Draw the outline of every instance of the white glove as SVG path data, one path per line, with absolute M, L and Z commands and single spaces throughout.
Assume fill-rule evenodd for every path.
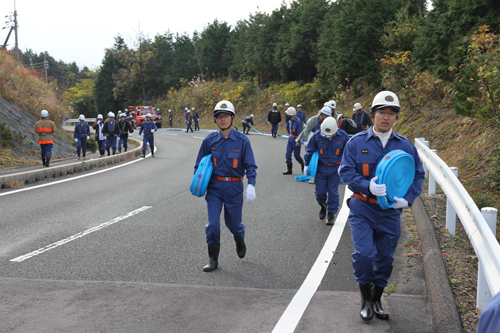
M 90 138 L 90 136 L 87 136 L 87 140 L 91 139 Z
M 305 166 L 304 169 L 304 175 L 306 175 L 307 177 L 308 166 Z
M 304 141 L 303 144 L 306 149 L 308 145 L 308 142 L 306 141 Z
M 141 135 L 138 135 L 139 140 L 141 137 Z
M 399 198 L 395 196 L 394 199 L 394 201 L 396 201 L 395 205 L 391 208 L 395 209 L 404 208 L 408 207 L 408 201 L 403 198 Z
M 151 132 L 154 133 L 156 131 L 153 129 L 151 129 Z
M 379 179 L 378 178 L 377 176 L 371 179 L 369 187 L 370 191 L 373 195 L 382 197 L 387 195 L 386 189 L 386 185 L 384 184 L 382 184 L 380 185 L 375 182 Z
M 251 203 L 255 200 L 256 196 L 255 191 L 255 186 L 251 184 L 248 184 L 246 191 L 246 201 L 247 203 Z
M 78 142 L 78 140 L 79 139 L 75 138 L 75 142 Z
M 131 137 L 132 135 L 132 133 L 129 133 L 128 136 Z
M 268 120 L 268 125 L 270 123 Z
M 279 126 L 281 123 L 282 122 L 279 122 Z

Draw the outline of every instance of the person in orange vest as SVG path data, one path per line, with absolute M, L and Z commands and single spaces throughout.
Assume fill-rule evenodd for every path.
M 49 167 L 49 164 L 53 146 L 54 140 L 52 136 L 56 129 L 55 123 L 48 119 L 49 114 L 47 110 L 41 110 L 41 117 L 42 119 L 36 122 L 34 130 L 39 136 L 38 142 L 41 148 L 41 156 L 42 162 L 44 166 Z

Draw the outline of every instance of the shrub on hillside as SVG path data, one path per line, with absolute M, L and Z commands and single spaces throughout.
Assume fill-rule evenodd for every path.
M 37 72 L 30 71 L 21 64 L 15 60 L 13 56 L 4 51 L 0 51 L 0 95 L 10 103 L 23 110 L 30 112 L 37 118 L 39 118 L 41 110 L 45 109 L 49 111 L 49 118 L 58 124 L 63 115 L 71 113 L 58 99 L 55 92 L 55 87 L 56 83 L 47 84 L 37 76 Z
M 9 145 L 13 138 L 13 135 L 10 129 L 7 127 L 5 122 L 1 124 L 0 125 L 0 138 L 1 144 L 3 147 L 7 147 Z

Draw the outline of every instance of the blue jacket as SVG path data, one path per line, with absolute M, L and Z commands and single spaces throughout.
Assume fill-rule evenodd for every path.
M 301 119 L 296 116 L 294 118 L 289 121 L 289 130 L 290 128 L 289 134 L 295 138 L 296 138 L 299 136 L 303 129 L 303 127 Z
M 207 155 L 212 154 L 212 158 L 214 167 L 213 171 L 213 175 L 223 177 L 237 177 L 242 178 L 246 175 L 249 184 L 255 185 L 256 181 L 256 170 L 257 168 L 249 139 L 243 134 L 235 130 L 231 130 L 226 140 L 219 131 L 209 134 L 204 140 L 200 148 L 194 169 L 197 169 L 201 159 Z
M 80 136 L 90 136 L 90 129 L 88 124 L 86 123 L 85 122 L 82 126 L 80 122 L 75 126 L 74 133 L 74 138 L 78 138 Z
M 301 123 L 306 123 L 306 116 L 304 112 L 302 111 L 297 111 L 297 112 L 296 116 L 303 122 Z
M 150 121 L 148 124 L 146 121 L 142 121 L 139 133 L 140 136 L 144 131 L 144 135 L 148 136 L 153 135 L 152 129 L 157 130 L 157 127 L 153 121 Z
M 381 140 L 374 134 L 372 126 L 369 129 L 354 135 L 345 147 L 339 172 L 341 178 L 353 192 L 362 194 L 366 196 L 371 196 L 369 189 L 370 180 L 375 177 L 377 165 L 386 154 L 397 149 L 403 150 L 413 156 L 415 163 L 415 176 L 414 181 L 404 198 L 411 205 L 422 191 L 422 185 L 424 181 L 424 171 L 416 149 L 407 138 L 393 131 L 384 149 Z
M 308 166 L 313 153 L 318 150 L 319 154 L 319 161 L 328 164 L 333 164 L 341 162 L 344 149 L 346 145 L 349 140 L 349 136 L 344 130 L 338 129 L 335 135 L 330 138 L 327 138 L 321 135 L 321 131 L 317 132 L 312 136 L 306 149 L 306 154 L 304 157 L 305 161 L 305 165 Z

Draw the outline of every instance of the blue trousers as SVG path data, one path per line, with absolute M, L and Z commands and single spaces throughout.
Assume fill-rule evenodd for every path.
M 121 149 L 123 143 L 123 148 L 128 148 L 128 136 L 123 136 L 125 137 L 120 136 L 118 144 L 118 148 Z
M 292 163 L 292 158 L 291 160 L 292 155 L 292 151 L 293 151 L 294 156 L 297 161 L 302 164 L 304 162 L 301 156 L 300 157 L 301 146 L 296 146 L 295 138 L 293 137 L 289 137 L 288 140 L 286 150 L 286 163 Z
M 352 263 L 354 270 L 354 276 L 356 281 L 361 284 L 366 284 L 372 282 L 380 287 L 385 287 L 391 275 L 393 267 L 394 254 L 397 246 L 401 231 L 400 220 L 402 209 L 394 209 L 382 210 L 378 204 L 369 203 L 351 196 L 349 204 L 350 211 L 348 219 L 351 231 L 354 252 L 352 255 Z
M 319 204 L 327 203 L 328 208 L 328 212 L 335 214 L 338 212 L 339 204 L 339 196 L 338 189 L 340 182 L 340 177 L 337 171 L 338 171 L 339 166 L 326 166 L 321 164 L 321 161 L 318 165 L 318 170 L 316 174 L 315 181 L 315 194 L 318 205 Z
M 243 181 L 226 182 L 214 179 L 210 179 L 205 198 L 208 210 L 208 223 L 205 227 L 207 244 L 211 245 L 220 243 L 220 217 L 223 205 L 224 207 L 224 218 L 226 226 L 234 236 L 235 241 L 244 241 L 245 232 L 245 228 L 242 222 L 243 192 Z
M 272 124 L 271 129 L 271 133 L 274 134 L 272 133 L 277 133 L 278 131 L 278 129 L 279 123 L 275 123 L 277 124 Z
M 249 131 L 251 127 L 250 126 L 248 123 L 242 123 L 243 129 L 244 134 L 245 133 L 247 129 Z
M 169 121 L 170 127 L 172 127 L 173 126 L 171 118 Z
M 188 122 L 187 124 L 187 128 L 186 132 L 190 130 L 193 131 L 192 127 L 191 126 L 191 122 Z
M 198 129 L 199 131 L 199 121 L 197 120 L 193 121 L 195 122 L 195 130 Z
M 115 152 L 116 150 L 116 143 L 117 139 L 116 136 L 108 136 L 106 140 L 106 149 L 108 149 L 112 148 L 112 151 Z
M 40 144 L 41 150 L 41 158 L 50 157 L 51 157 L 52 150 L 53 146 L 53 143 L 49 143 L 51 144 Z
M 86 153 L 86 145 L 87 137 L 85 136 L 78 136 L 77 139 L 78 139 L 77 146 L 77 155 L 79 156 L 81 151 L 83 154 L 84 157 Z
M 149 136 L 144 135 L 143 138 L 143 145 L 142 150 L 145 151 L 146 151 L 147 147 L 148 142 L 150 147 L 151 152 L 154 152 L 154 137 L 153 135 Z

